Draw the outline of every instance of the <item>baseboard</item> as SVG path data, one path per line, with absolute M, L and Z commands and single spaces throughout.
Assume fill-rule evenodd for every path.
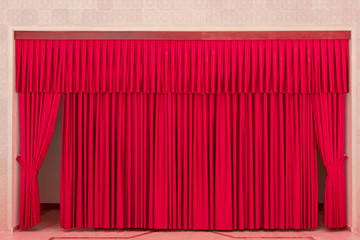
M 18 230 L 19 229 L 19 225 L 12 227 L 11 231 L 13 232 Z
M 347 225 L 345 228 L 346 229 L 351 232 L 354 232 L 352 227 L 351 227 Z

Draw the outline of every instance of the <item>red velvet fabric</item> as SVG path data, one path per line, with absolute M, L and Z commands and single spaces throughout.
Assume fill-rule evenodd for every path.
M 312 101 L 314 108 L 314 118 L 317 140 L 322 159 L 327 173 L 324 200 L 324 212 L 323 221 L 325 226 L 331 228 L 341 228 L 346 226 L 346 203 L 345 166 L 345 162 L 347 158 L 344 154 L 345 128 L 345 94 L 314 94 L 312 97 Z
M 345 225 L 345 192 L 343 162 L 344 141 L 343 100 L 333 100 L 348 92 L 348 40 L 242 40 L 230 41 L 84 40 L 16 40 L 16 88 L 19 93 L 21 144 L 21 162 L 20 228 L 31 227 L 39 221 L 39 200 L 36 175 L 45 155 L 55 120 L 60 94 L 64 95 L 64 106 L 61 199 L 61 224 L 64 228 L 81 227 L 136 227 L 178 229 L 310 228 L 316 227 L 317 188 L 314 130 L 327 170 L 326 192 L 324 213 L 326 227 L 340 227 Z
M 131 40 L 16 40 L 16 86 L 18 92 L 113 92 L 162 93 L 303 93 L 348 92 L 347 80 L 348 40 L 270 40 L 198 41 Z
M 116 93 L 98 94 L 64 93 L 61 192 L 61 228 L 138 228 L 161 229 L 205 229 L 228 230 L 236 229 L 317 228 L 317 175 L 316 146 L 310 95 L 286 94 L 142 94 L 135 93 L 121 94 Z
M 45 157 L 51 138 L 55 124 L 59 104 L 61 96 L 59 93 L 19 93 L 19 108 L 20 130 L 20 138 L 21 154 L 17 158 L 18 163 L 19 161 L 21 167 L 20 184 L 20 207 L 19 228 L 29 228 L 40 222 L 40 212 L 39 191 L 37 178 L 37 174 Z

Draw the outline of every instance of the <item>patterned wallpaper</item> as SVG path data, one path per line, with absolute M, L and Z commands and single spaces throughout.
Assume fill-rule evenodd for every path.
M 93 27 L 119 27 L 119 29 L 138 29 L 143 28 L 175 30 L 224 29 L 283 29 L 315 29 L 325 27 L 329 29 L 349 28 L 359 32 L 360 28 L 360 0 L 354 0 L 0 0 L 0 155 L 0 230 L 7 230 L 10 225 L 7 210 L 11 200 L 8 200 L 8 180 L 12 176 L 8 176 L 9 158 L 8 150 L 11 144 L 9 140 L 9 121 L 12 111 L 9 88 L 10 80 L 12 76 L 11 67 L 12 62 L 9 57 L 12 52 L 9 37 L 13 27 L 26 27 L 31 28 L 47 26 L 47 29 L 55 29 L 70 27 L 75 27 L 89 30 Z M 360 110 L 353 104 L 351 109 L 353 129 L 352 155 L 355 156 L 360 145 Z M 360 78 L 360 61 L 357 61 L 356 70 L 352 86 L 353 92 L 357 92 L 351 96 L 353 103 L 360 101 L 359 86 L 354 79 Z M 353 213 L 360 217 L 360 196 L 355 196 L 356 202 L 359 207 L 358 213 Z M 357 34 L 357 38 L 353 39 L 355 46 L 360 44 L 360 34 Z M 360 177 L 360 163 L 358 168 L 354 170 Z M 360 56 L 360 47 L 357 48 L 356 56 Z M 355 223 L 354 227 L 358 228 Z

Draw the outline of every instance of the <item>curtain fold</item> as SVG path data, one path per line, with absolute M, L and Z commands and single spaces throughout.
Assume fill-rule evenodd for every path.
M 345 94 L 314 94 L 312 97 L 312 102 L 314 110 L 314 117 L 316 137 L 319 149 L 327 174 L 325 186 L 324 205 L 324 211 L 323 222 L 326 227 L 333 228 L 341 228 L 346 226 L 346 203 L 345 166 L 345 162 L 347 158 L 344 153 L 345 129 Z
M 61 94 L 64 94 L 61 185 L 61 226 L 65 228 L 82 227 L 174 229 L 210 229 L 227 230 L 236 229 L 315 228 L 317 224 L 317 172 L 315 148 L 317 140 L 327 173 L 324 209 L 324 222 L 327 227 L 333 228 L 346 226 L 344 162 L 345 95 L 348 91 L 348 40 L 107 40 L 16 40 L 16 89 L 19 94 L 21 156 L 16 159 L 21 165 L 20 228 L 32 227 L 40 221 L 38 188 L 36 176 L 46 153 L 51 137 Z
M 39 191 L 37 177 L 38 170 L 39 170 L 46 155 L 47 150 L 50 143 L 55 124 L 56 118 L 61 96 L 59 93 L 19 93 L 19 108 L 20 130 L 20 155 L 16 159 L 19 163 L 21 167 L 20 184 L 20 207 L 19 228 L 29 228 L 34 226 L 40 222 L 40 212 Z
M 337 93 L 348 92 L 347 78 L 348 58 L 348 40 L 210 40 L 29 40 L 16 40 L 16 88 L 18 92 L 73 92 L 166 93 Z
M 310 95 L 284 94 L 147 94 L 129 93 L 125 94 L 109 93 L 103 94 L 72 93 L 64 95 L 61 185 L 61 228 L 138 228 L 161 229 L 208 229 L 227 230 L 238 229 L 315 228 L 317 224 L 317 175 L 315 139 Z

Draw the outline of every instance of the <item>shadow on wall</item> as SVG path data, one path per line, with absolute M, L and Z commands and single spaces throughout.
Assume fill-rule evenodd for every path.
M 40 203 L 60 203 L 60 179 L 61 157 L 61 152 L 62 130 L 62 114 L 63 102 L 61 98 L 57 117 L 53 134 L 49 148 L 47 154 L 41 167 L 39 171 L 38 177 L 40 198 Z

